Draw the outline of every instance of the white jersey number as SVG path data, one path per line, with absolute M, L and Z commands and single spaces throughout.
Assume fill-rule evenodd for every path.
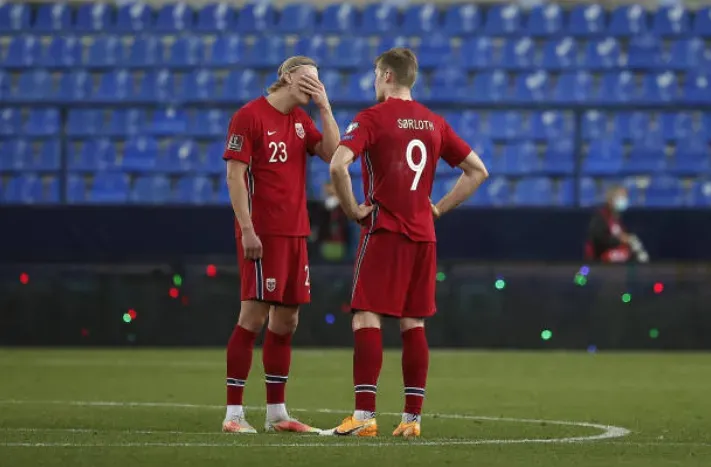
M 410 190 L 414 192 L 417 188 L 427 161 L 427 153 L 425 145 L 421 140 L 413 139 L 409 143 L 406 149 L 406 160 L 409 167 L 415 174 Z M 419 149 L 421 157 L 418 163 L 415 163 L 413 159 L 413 152 L 415 148 Z
M 286 146 L 284 142 L 269 142 L 269 149 L 273 151 L 269 160 L 270 163 L 282 162 L 283 163 L 287 161 L 288 155 L 286 150 Z

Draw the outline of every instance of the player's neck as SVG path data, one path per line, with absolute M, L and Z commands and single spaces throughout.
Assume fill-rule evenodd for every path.
M 394 90 L 392 91 L 387 93 L 386 96 L 386 100 L 391 98 L 409 101 L 413 100 L 411 94 L 412 93 L 408 90 Z
M 288 93 L 284 92 L 277 91 L 267 95 L 266 99 L 268 103 L 278 111 L 283 114 L 289 114 L 294 108 L 297 104 L 291 97 Z

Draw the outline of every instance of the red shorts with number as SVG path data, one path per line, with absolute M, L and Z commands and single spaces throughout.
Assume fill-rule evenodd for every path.
M 372 233 L 362 233 L 356 258 L 351 309 L 362 311 L 370 311 L 378 314 L 398 317 L 425 318 L 436 314 L 435 294 L 437 269 L 436 252 L 436 242 L 414 242 L 402 234 L 382 230 Z
M 244 251 L 242 245 L 241 237 L 237 237 L 237 248 L 241 279 L 241 297 L 242 301 L 255 300 L 293 306 L 310 303 L 310 280 L 306 237 L 270 236 L 260 236 L 263 248 L 263 255 L 261 259 L 256 261 L 244 258 Z

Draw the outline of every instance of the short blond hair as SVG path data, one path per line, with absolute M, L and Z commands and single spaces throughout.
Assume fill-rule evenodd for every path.
M 285 86 L 287 83 L 284 76 L 299 67 L 304 66 L 312 66 L 317 67 L 316 62 L 311 58 L 304 56 L 292 56 L 284 61 L 279 67 L 277 71 L 278 79 L 267 88 L 268 93 L 272 93 Z
M 391 71 L 395 76 L 395 80 L 397 84 L 411 89 L 414 85 L 416 81 L 418 73 L 418 62 L 416 56 L 413 51 L 407 48 L 397 47 L 389 50 L 379 55 L 375 61 L 375 66 L 381 70 L 386 71 Z

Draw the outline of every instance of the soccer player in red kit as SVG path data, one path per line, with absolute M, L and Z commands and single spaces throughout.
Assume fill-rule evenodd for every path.
M 355 412 L 334 429 L 321 432 L 325 435 L 375 436 L 378 430 L 375 416 L 377 383 L 382 363 L 381 316 L 398 317 L 403 341 L 402 363 L 405 403 L 402 420 L 392 435 L 409 437 L 420 436 L 420 420 L 429 362 L 429 353 L 423 321 L 435 314 L 436 250 L 434 220 L 464 202 L 489 175 L 480 159 L 440 116 L 411 99 L 411 89 L 417 77 L 417 59 L 410 49 L 394 48 L 380 55 L 375 61 L 375 87 L 378 104 L 359 113 L 347 129 L 331 162 L 330 171 L 341 205 L 348 216 L 361 224 L 362 230 L 355 266 L 351 307 L 353 312 L 354 347 L 353 372 L 355 395 Z M 430 200 L 436 166 L 441 156 L 451 166 L 458 166 L 463 172 L 453 189 L 434 206 Z M 348 166 L 361 155 L 366 202 L 359 206 L 353 194 Z
M 278 69 L 278 81 L 271 86 L 266 97 L 259 97 L 240 108 L 231 119 L 223 158 L 227 161 L 227 183 L 234 212 L 241 283 L 241 307 L 238 322 L 230 338 L 227 349 L 227 410 L 222 431 L 233 433 L 257 433 L 246 420 L 243 405 L 243 391 L 250 370 L 255 339 L 269 318 L 263 346 L 263 362 L 266 379 L 267 410 L 265 427 L 267 431 L 311 432 L 319 431 L 290 417 L 285 406 L 285 389 L 291 361 L 291 337 L 297 326 L 299 306 L 310 301 L 310 279 L 306 240 L 310 232 L 306 201 L 307 154 L 317 155 L 328 163 L 338 144 L 340 134 L 323 85 L 319 80 L 315 62 L 308 57 L 296 56 L 286 60 Z M 316 128 L 311 118 L 301 107 L 311 100 L 318 106 L 323 124 L 323 136 Z

